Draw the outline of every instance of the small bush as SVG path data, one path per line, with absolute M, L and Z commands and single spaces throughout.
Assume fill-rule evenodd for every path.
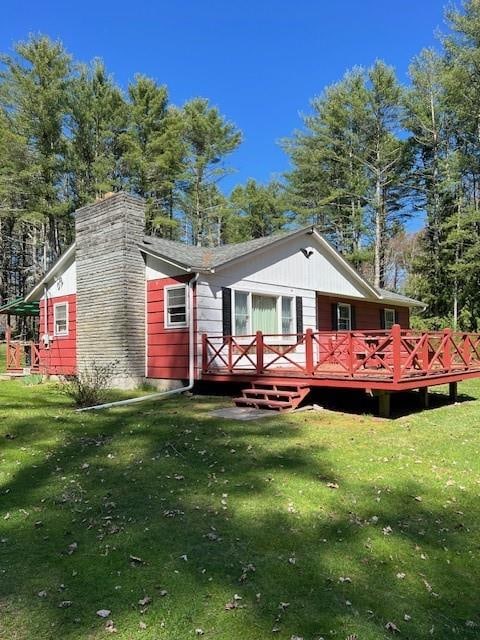
M 83 368 L 79 374 L 69 377 L 63 388 L 64 392 L 72 399 L 77 407 L 85 407 L 92 406 L 103 403 L 106 399 L 107 390 L 114 375 L 117 363 L 109 363 L 105 365 L 99 365 L 94 360 L 91 364 Z

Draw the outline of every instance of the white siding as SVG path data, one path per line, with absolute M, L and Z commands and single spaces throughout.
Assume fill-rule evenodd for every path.
M 197 287 L 198 313 L 198 333 L 222 334 L 222 299 L 221 288 L 226 287 L 261 293 L 270 293 L 276 295 L 301 296 L 303 300 L 303 320 L 304 330 L 308 328 L 316 329 L 316 292 L 363 299 L 367 296 L 353 280 L 349 272 L 333 263 L 323 248 L 312 235 L 306 234 L 280 245 L 275 246 L 268 251 L 250 256 L 229 267 L 222 268 L 218 273 L 200 277 Z M 312 250 L 312 255 L 308 258 L 303 254 L 302 249 Z
M 368 292 L 352 278 L 352 274 L 337 261 L 333 262 L 330 255 L 314 236 L 307 233 L 273 246 L 267 251 L 251 255 L 231 266 L 221 269 L 221 276 L 224 281 L 230 280 L 232 284 L 242 280 L 248 282 L 280 285 L 342 296 L 364 298 Z M 303 254 L 302 249 L 313 252 L 309 258 Z
M 75 294 L 77 289 L 76 282 L 76 262 L 73 260 L 66 266 L 62 272 L 55 274 L 47 284 L 48 297 L 51 298 L 68 295 Z M 44 299 L 44 293 L 42 293 L 41 299 Z
M 146 277 L 147 281 L 168 277 L 172 277 L 186 273 L 179 268 L 175 267 L 164 261 L 149 255 L 145 253 L 146 265 Z
M 249 256 L 210 275 L 201 275 L 197 285 L 197 339 L 200 346 L 201 336 L 204 332 L 210 336 L 222 336 L 222 287 L 260 293 L 298 297 L 302 297 L 303 309 L 303 330 L 316 328 L 316 292 L 362 299 L 369 297 L 368 292 L 352 276 L 348 269 L 337 263 L 333 263 L 330 255 L 314 236 L 307 234 L 294 238 L 267 251 Z M 304 347 L 300 346 L 289 356 L 294 360 L 304 363 Z M 252 367 L 245 357 L 238 366 Z M 290 366 L 286 360 L 279 360 L 278 366 Z M 301 249 L 306 249 L 311 255 L 307 258 Z M 265 355 L 265 361 L 273 359 L 274 355 Z M 202 353 L 199 345 L 198 354 Z M 272 339 L 273 344 L 279 340 Z

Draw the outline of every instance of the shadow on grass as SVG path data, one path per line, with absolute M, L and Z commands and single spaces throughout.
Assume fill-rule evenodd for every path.
M 364 390 L 332 388 L 313 387 L 303 404 L 317 403 L 326 409 L 354 415 L 378 415 L 378 399 L 368 394 Z M 391 393 L 391 418 L 405 417 L 426 410 L 422 402 L 422 398 L 417 390 Z M 210 396 L 228 396 L 232 398 L 241 394 L 241 390 L 246 385 L 223 383 L 210 384 L 205 383 L 196 385 L 196 392 Z M 429 409 L 435 409 L 447 406 L 452 403 L 445 387 L 439 386 L 430 388 L 429 399 Z M 466 393 L 458 393 L 457 403 L 464 403 L 478 399 Z
M 309 639 L 357 632 L 360 638 L 384 638 L 389 620 L 401 628 L 403 638 L 425 638 L 433 626 L 443 638 L 447 630 L 457 637 L 474 638 L 475 630 L 464 626 L 476 613 L 480 591 L 478 581 L 464 561 L 458 560 L 477 525 L 480 514 L 475 495 L 464 494 L 461 502 L 471 508 L 460 513 L 455 501 L 439 505 L 440 498 L 431 487 L 427 499 L 417 500 L 425 489 L 412 480 L 393 488 L 340 475 L 333 465 L 327 444 L 302 442 L 302 427 L 286 416 L 253 423 L 230 423 L 205 417 L 206 401 L 176 399 L 157 404 L 81 416 L 64 412 L 56 428 L 65 431 L 62 443 L 43 453 L 43 460 L 20 464 L 3 487 L 2 509 L 11 516 L 1 522 L 0 568 L 4 571 L 0 585 L 0 605 L 3 619 L 15 618 L 15 608 L 30 612 L 24 619 L 25 638 L 79 638 L 104 637 L 104 623 L 95 616 L 97 609 L 110 609 L 120 637 L 167 638 L 177 640 L 195 636 L 195 628 L 202 628 L 207 638 L 264 638 L 273 632 L 282 640 L 295 635 Z M 31 420 L 21 419 L 14 427 L 35 445 L 36 433 L 44 434 L 52 426 L 52 417 L 39 416 L 33 429 Z M 145 595 L 153 598 L 151 605 L 137 605 Z M 78 543 L 78 550 L 68 555 L 68 544 Z M 58 608 L 61 601 L 71 601 L 69 608 Z M 139 630 L 140 619 L 148 625 L 146 631 Z M 403 617 L 415 611 L 408 623 Z

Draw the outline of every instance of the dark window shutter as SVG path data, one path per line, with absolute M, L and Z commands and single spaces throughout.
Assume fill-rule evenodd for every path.
M 303 333 L 303 300 L 301 296 L 297 296 L 295 300 L 296 308 L 296 329 L 297 333 Z
M 357 327 L 356 322 L 356 310 L 355 306 L 351 305 L 350 308 L 351 329 L 352 330 L 356 330 Z
M 232 302 L 231 289 L 226 287 L 222 287 L 222 311 L 223 333 L 224 336 L 228 336 L 232 335 Z
M 382 308 L 379 310 L 380 314 L 380 329 L 384 330 L 385 328 L 385 309 Z
M 338 318 L 337 305 L 336 303 L 332 303 L 331 308 L 331 326 L 332 330 L 336 331 L 338 328 Z
M 396 308 L 395 313 L 395 322 L 396 324 L 400 324 L 399 313 L 399 312 Z

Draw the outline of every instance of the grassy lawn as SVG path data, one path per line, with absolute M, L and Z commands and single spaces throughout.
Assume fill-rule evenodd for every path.
M 326 411 L 286 415 L 245 423 L 210 418 L 208 412 L 229 400 L 203 397 L 179 398 L 92 414 L 76 414 L 54 385 L 26 386 L 20 381 L 0 382 L 0 639 L 105 639 L 114 625 L 117 639 L 182 640 L 198 637 L 226 640 L 345 638 L 354 633 L 361 640 L 391 637 L 394 623 L 403 638 L 476 638 L 480 629 L 480 500 L 480 382 L 464 383 L 459 389 L 474 399 L 451 406 L 444 406 L 390 421 Z M 95 614 L 101 609 L 112 611 L 105 620 Z

